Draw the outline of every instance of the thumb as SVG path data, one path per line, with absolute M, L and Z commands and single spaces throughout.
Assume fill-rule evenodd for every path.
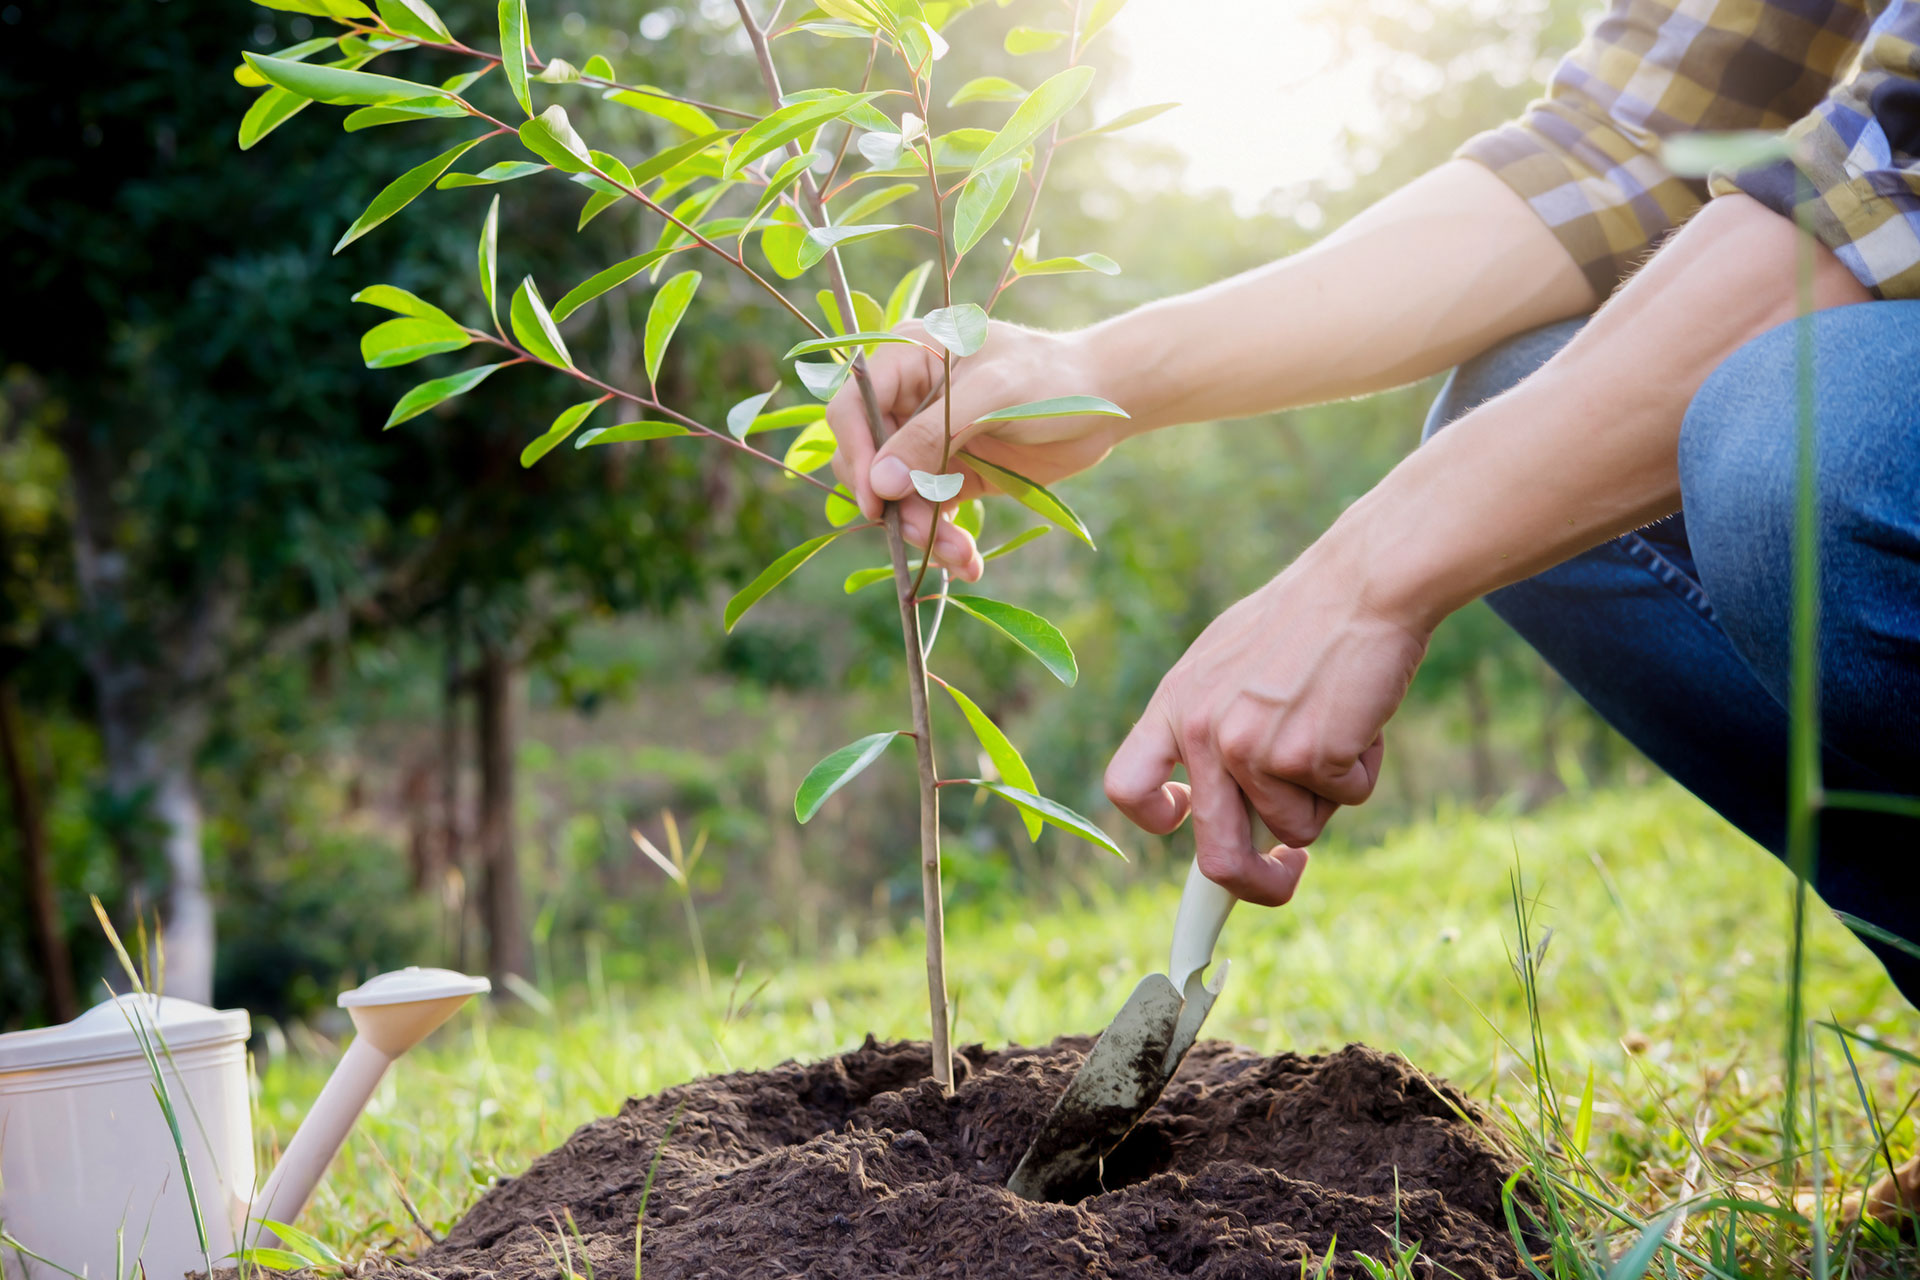
M 876 495 L 887 500 L 904 500 L 914 493 L 910 471 L 940 472 L 945 436 L 945 401 L 938 399 L 914 416 L 889 439 L 877 453 L 869 471 L 869 482 Z M 959 432 L 956 428 L 954 447 L 957 451 Z

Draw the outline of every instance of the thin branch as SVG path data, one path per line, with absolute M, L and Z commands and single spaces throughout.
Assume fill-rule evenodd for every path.
M 1057 120 L 1049 129 L 1045 146 L 1035 167 L 1031 183 L 1032 193 L 1023 214 L 1019 229 L 1012 241 L 1008 256 L 987 304 L 988 311 L 1012 281 L 1013 268 L 1034 219 L 1053 155 L 1059 144 L 1059 124 Z M 1071 51 L 1067 67 L 1077 66 L 1081 52 L 1080 41 L 1082 0 L 1073 0 L 1069 47 Z

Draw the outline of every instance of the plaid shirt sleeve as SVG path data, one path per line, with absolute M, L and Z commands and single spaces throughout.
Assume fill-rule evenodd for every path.
M 1864 0 L 1611 0 L 1609 10 L 1553 73 L 1544 98 L 1532 104 L 1520 119 L 1468 141 L 1459 154 L 1485 165 L 1522 196 L 1554 232 L 1601 296 L 1608 295 L 1667 233 L 1697 210 L 1708 192 L 1703 185 L 1674 176 L 1659 160 L 1661 139 L 1678 133 L 1748 129 L 1780 130 L 1816 110 L 1857 48 L 1869 24 Z
M 1712 176 L 1711 190 L 1716 194 L 1742 190 L 1786 216 L 1797 216 L 1867 288 L 1882 298 L 1920 298 L 1920 2 L 1893 0 L 1867 31 L 1857 63 L 1826 99 L 1789 131 L 1792 158 L 1758 168 Z

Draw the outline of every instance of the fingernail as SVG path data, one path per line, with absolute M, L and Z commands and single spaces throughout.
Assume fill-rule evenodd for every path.
M 875 492 L 888 499 L 904 498 L 913 491 L 909 469 L 898 458 L 881 458 L 871 469 L 869 480 Z

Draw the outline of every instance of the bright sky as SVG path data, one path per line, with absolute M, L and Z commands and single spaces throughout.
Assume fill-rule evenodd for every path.
M 1331 175 L 1344 168 L 1341 152 L 1343 126 L 1369 124 L 1370 69 L 1352 60 L 1340 66 L 1328 31 L 1300 19 L 1301 0 L 1130 0 L 1108 34 L 1123 45 L 1131 65 L 1125 78 L 1108 88 L 1103 115 L 1158 101 L 1179 101 L 1181 107 L 1134 128 L 1132 136 L 1171 143 L 1190 157 L 1189 182 L 1197 188 L 1226 187 L 1238 206 L 1249 210 L 1276 188 Z

